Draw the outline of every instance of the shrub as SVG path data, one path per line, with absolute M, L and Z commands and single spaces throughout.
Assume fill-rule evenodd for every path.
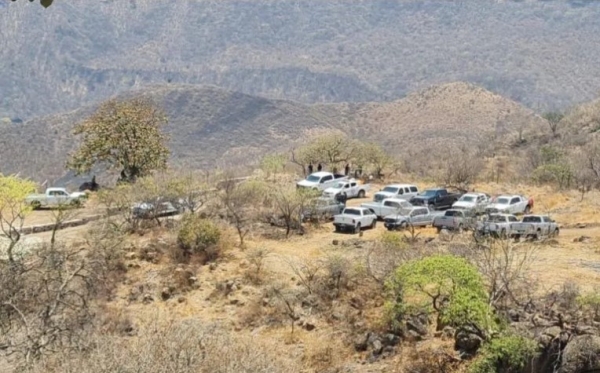
M 487 330 L 493 326 L 491 309 L 487 301 L 487 296 L 482 278 L 476 268 L 464 259 L 449 255 L 436 255 L 417 260 L 411 261 L 399 266 L 394 275 L 387 285 L 390 296 L 387 306 L 388 315 L 393 321 L 401 319 L 405 313 L 414 310 L 426 310 L 437 313 L 441 322 L 458 327 L 473 325 L 482 330 Z M 410 303 L 404 305 L 402 299 L 411 299 Z
M 514 373 L 521 372 L 527 363 L 534 355 L 536 351 L 536 346 L 534 342 L 528 339 L 518 336 L 510 335 L 506 335 L 494 339 L 483 346 L 478 356 L 469 368 L 469 373 Z
M 187 215 L 183 220 L 178 236 L 177 241 L 180 248 L 185 251 L 188 256 L 191 254 L 198 254 L 202 255 L 205 262 L 214 261 L 219 255 L 219 249 L 218 245 L 221 238 L 221 231 L 214 223 L 209 220 L 200 218 L 194 215 Z
M 600 293 L 593 293 L 582 296 L 577 297 L 577 303 L 581 306 L 584 312 L 586 311 L 589 312 L 595 321 L 600 320 Z

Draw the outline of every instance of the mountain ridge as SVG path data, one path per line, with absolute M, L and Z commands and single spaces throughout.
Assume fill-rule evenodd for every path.
M 293 101 L 269 99 L 226 90 L 215 86 L 171 85 L 152 86 L 118 96 L 124 98 L 138 95 L 152 100 L 165 110 L 170 120 L 165 130 L 170 135 L 171 163 L 191 169 L 211 169 L 216 166 L 247 165 L 258 162 L 262 155 L 272 152 L 287 152 L 320 131 L 337 130 L 355 138 L 379 143 L 396 157 L 410 151 L 419 151 L 434 146 L 451 146 L 469 142 L 474 143 L 492 136 L 500 143 L 516 133 L 518 125 L 542 127 L 544 121 L 532 111 L 512 101 L 469 83 L 455 82 L 429 88 L 409 95 L 403 99 L 385 103 L 376 102 L 310 105 Z M 71 133 L 73 126 L 93 112 L 95 105 L 89 105 L 78 110 L 28 121 L 20 125 L 6 124 L 0 128 L 4 134 L 0 140 L 1 173 L 19 172 L 36 180 L 57 179 L 64 176 L 66 156 L 77 144 Z M 26 147 L 30 151 L 24 156 L 20 150 Z
M 423 0 L 383 1 L 275 1 L 143 0 L 94 2 L 74 0 L 56 2 L 48 9 L 23 1 L 6 3 L 0 17 L 0 118 L 26 119 L 72 110 L 90 103 L 97 103 L 117 94 L 149 85 L 166 83 L 211 84 L 257 96 L 298 101 L 306 103 L 391 101 L 428 86 L 455 81 L 468 81 L 540 111 L 565 107 L 594 98 L 600 85 L 600 55 L 594 41 L 600 30 L 600 3 L 588 2 L 519 1 L 440 2 Z

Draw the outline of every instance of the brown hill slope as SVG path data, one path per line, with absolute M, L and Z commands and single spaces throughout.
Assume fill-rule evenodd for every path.
M 150 97 L 164 107 L 170 119 L 168 130 L 171 136 L 172 162 L 192 168 L 211 168 L 215 165 L 254 163 L 262 154 L 277 151 L 287 151 L 293 144 L 305 139 L 316 129 L 338 129 L 354 137 L 379 142 L 396 156 L 409 149 L 420 149 L 433 145 L 477 140 L 495 134 L 510 135 L 520 123 L 532 118 L 539 120 L 531 111 L 514 102 L 475 86 L 463 83 L 451 83 L 412 94 L 402 100 L 386 103 L 308 105 L 287 101 L 271 100 L 227 91 L 213 87 L 205 87 L 170 85 L 154 87 L 133 93 Z M 85 107 L 77 111 L 33 120 L 21 125 L 5 125 L 0 128 L 3 135 L 0 139 L 0 172 L 7 173 L 16 172 L 40 180 L 64 176 L 63 167 L 67 154 L 76 144 L 70 132 L 75 123 L 90 113 L 93 107 Z

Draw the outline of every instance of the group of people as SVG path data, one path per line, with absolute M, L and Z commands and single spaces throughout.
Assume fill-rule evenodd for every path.
M 361 176 L 362 176 L 362 166 L 358 166 L 355 170 L 355 177 L 357 178 Z M 349 177 L 350 173 L 350 164 L 346 164 L 344 170 L 344 175 Z M 307 168 L 308 168 L 308 174 L 312 174 L 314 171 L 314 167 L 312 163 L 310 163 Z M 323 167 L 321 163 L 317 163 L 317 172 L 322 171 Z M 333 172 L 336 173 L 338 169 L 334 168 Z

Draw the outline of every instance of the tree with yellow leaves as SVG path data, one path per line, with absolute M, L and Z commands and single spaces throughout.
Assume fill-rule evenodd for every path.
M 5 250 L 5 254 L 10 262 L 14 264 L 14 249 L 21 237 L 20 231 L 23 226 L 25 218 L 32 209 L 30 205 L 25 203 L 25 199 L 27 195 L 35 192 L 36 188 L 35 184 L 31 181 L 14 176 L 4 176 L 0 173 L 0 234 L 4 236 L 8 239 L 8 245 Z
M 101 105 L 95 113 L 77 126 L 73 134 L 83 136 L 82 144 L 70 157 L 66 166 L 78 174 L 87 173 L 95 166 L 106 167 L 120 171 L 120 181 L 133 182 L 138 178 L 148 176 L 152 171 L 166 169 L 170 152 L 166 145 L 168 139 L 161 129 L 167 122 L 167 118 L 163 112 L 150 102 L 139 98 L 123 101 L 111 100 Z

